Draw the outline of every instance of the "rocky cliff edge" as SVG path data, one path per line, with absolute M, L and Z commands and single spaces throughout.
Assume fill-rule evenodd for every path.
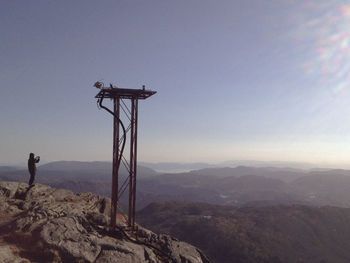
M 90 193 L 75 194 L 70 191 L 62 189 L 55 189 L 45 185 L 37 184 L 30 188 L 25 183 L 11 182 L 0 182 L 0 262 L 89 262 L 131 262 L 135 263 L 142 262 L 156 263 L 161 262 L 168 263 L 209 263 L 209 261 L 201 251 L 188 243 L 182 242 L 168 235 L 158 235 L 139 226 L 135 235 L 119 230 L 112 232 L 107 229 L 109 219 L 110 199 L 101 197 Z M 119 222 L 119 228 L 123 225 L 122 218 Z

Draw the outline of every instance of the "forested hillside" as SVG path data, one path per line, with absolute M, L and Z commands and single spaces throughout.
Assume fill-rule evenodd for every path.
M 258 262 L 275 263 L 281 262 L 286 263 L 304 262 L 309 263 L 350 263 L 350 252 L 348 248 L 350 241 L 350 209 L 331 207 L 312 207 L 296 205 L 288 206 L 237 208 L 197 203 L 193 204 L 174 202 L 158 202 L 150 205 L 138 213 L 137 222 L 156 232 L 169 233 L 180 239 L 184 240 L 199 247 L 216 263 L 254 263 Z

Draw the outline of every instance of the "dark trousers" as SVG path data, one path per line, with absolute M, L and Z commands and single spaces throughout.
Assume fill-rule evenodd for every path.
M 31 186 L 33 184 L 35 177 L 35 172 L 30 172 L 30 176 L 29 185 Z

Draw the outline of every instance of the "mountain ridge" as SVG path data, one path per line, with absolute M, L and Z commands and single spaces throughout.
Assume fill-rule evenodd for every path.
M 341 169 L 331 170 L 313 170 L 309 171 L 275 167 L 253 167 L 239 166 L 235 168 L 209 168 L 182 173 L 172 173 L 160 174 L 151 169 L 138 166 L 138 183 L 136 199 L 138 209 L 142 208 L 154 201 L 161 200 L 173 200 L 193 202 L 205 202 L 222 205 L 243 206 L 262 206 L 280 204 L 306 204 L 315 206 L 324 205 L 332 205 L 344 207 L 350 207 L 350 192 L 346 189 L 350 188 L 350 171 Z M 54 187 L 66 188 L 75 192 L 90 191 L 107 197 L 111 195 L 111 182 L 112 174 L 111 163 L 105 162 L 88 163 L 81 166 L 81 162 L 57 162 L 48 166 L 38 167 L 36 182 L 50 185 Z M 28 181 L 29 177 L 27 170 L 16 170 L 4 171 L 0 170 L 0 180 L 17 181 Z M 127 178 L 126 169 L 121 169 L 120 174 L 121 183 Z M 127 197 L 123 196 L 122 202 L 127 202 Z

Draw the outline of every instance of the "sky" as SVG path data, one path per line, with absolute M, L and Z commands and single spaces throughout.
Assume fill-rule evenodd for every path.
M 139 103 L 138 160 L 149 162 L 219 162 L 231 160 L 245 160 L 309 162 L 322 166 L 350 167 L 350 3 L 337 0 L 222 0 L 218 1 L 208 0 L 131 0 L 97 1 L 5 0 L 0 2 L 0 79 L 1 83 L 0 110 L 0 164 L 14 164 L 25 163 L 30 152 L 40 155 L 44 162 L 62 160 L 112 160 L 112 118 L 107 112 L 97 109 L 95 95 L 99 91 L 92 86 L 98 80 L 122 88 L 145 88 L 157 91 L 156 95 Z

